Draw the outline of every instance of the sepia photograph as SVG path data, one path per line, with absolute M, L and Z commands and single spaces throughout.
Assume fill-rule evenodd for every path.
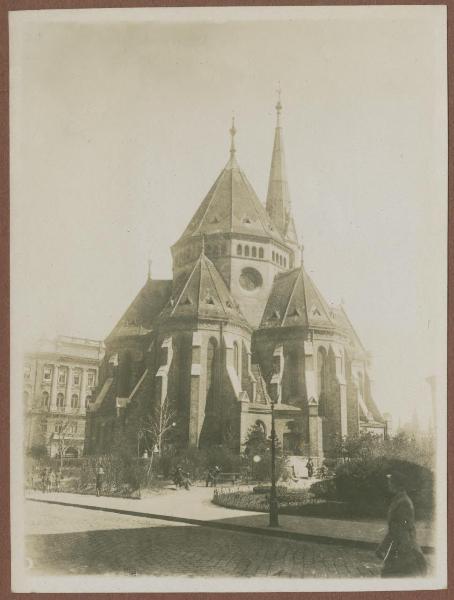
M 21 10 L 9 13 L 11 227 L 11 563 L 13 592 L 202 592 L 435 590 L 447 587 L 446 441 L 447 403 L 447 83 L 446 6 L 147 8 Z

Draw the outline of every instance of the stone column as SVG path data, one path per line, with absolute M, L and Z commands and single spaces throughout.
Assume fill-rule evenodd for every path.
M 81 376 L 80 397 L 80 408 L 81 412 L 85 413 L 86 409 L 86 397 L 87 391 L 86 393 L 87 377 L 87 372 L 85 368 L 81 368 Z
M 71 397 L 72 375 L 72 367 L 68 366 L 67 367 L 67 374 L 66 391 L 66 395 L 65 410 L 66 412 L 70 410 L 71 410 Z
M 50 410 L 53 412 L 57 411 L 56 410 L 56 405 L 58 385 L 58 365 L 54 364 L 52 366 L 52 382 L 51 387 Z

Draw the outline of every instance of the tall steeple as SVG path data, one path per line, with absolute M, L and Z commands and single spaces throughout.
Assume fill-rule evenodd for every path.
M 278 95 L 278 100 L 276 106 L 276 124 L 274 141 L 266 204 L 266 209 L 276 227 L 282 235 L 287 243 L 294 251 L 294 266 L 298 266 L 300 262 L 300 253 L 297 234 L 291 210 L 291 205 L 286 174 L 285 161 L 281 121 L 282 104 L 281 101 L 281 91 L 280 86 L 277 91 Z

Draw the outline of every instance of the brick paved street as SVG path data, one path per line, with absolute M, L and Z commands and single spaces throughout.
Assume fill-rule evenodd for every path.
M 208 528 L 78 508 L 27 502 L 27 557 L 33 575 L 91 574 L 170 575 L 201 576 L 243 576 L 318 577 L 363 577 L 378 576 L 380 565 L 372 552 L 338 545 L 318 544 L 267 537 L 244 533 L 221 531 Z

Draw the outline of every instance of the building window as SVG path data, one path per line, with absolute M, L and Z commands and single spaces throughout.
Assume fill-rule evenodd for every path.
M 45 366 L 43 372 L 43 380 L 47 382 L 51 381 L 52 377 L 52 367 L 50 366 Z
M 252 257 L 256 258 L 257 254 L 257 250 L 256 247 L 252 247 Z
M 259 252 L 258 254 L 260 259 L 263 259 L 264 257 L 264 252 L 263 248 L 259 248 Z
M 91 395 L 87 395 L 86 398 L 86 405 L 87 407 L 92 400 L 92 396 Z
M 284 256 L 283 263 L 284 267 L 286 268 L 287 265 L 287 261 L 285 257 Z
M 88 386 L 94 386 L 95 384 L 95 372 L 93 371 L 89 371 L 88 374 Z
M 57 407 L 61 408 L 64 407 L 64 397 L 63 393 L 58 393 L 57 396 L 56 403 Z
M 66 382 L 66 376 L 67 374 L 66 369 L 62 368 L 64 369 L 59 369 L 58 376 L 58 383 L 61 384 L 65 384 Z
M 46 391 L 45 390 L 42 394 L 42 403 L 43 407 L 48 407 L 49 405 L 49 393 Z
M 279 263 L 281 267 L 283 264 L 283 258 L 281 254 L 279 257 Z
M 239 347 L 237 342 L 235 341 L 233 344 L 233 362 L 236 373 L 239 375 L 240 368 L 239 355 Z
M 26 365 L 24 368 L 24 379 L 26 380 L 30 380 L 31 376 L 31 367 L 30 365 Z
M 80 385 L 81 378 L 81 374 L 80 371 L 75 371 L 73 375 L 73 385 L 77 386 Z
M 77 431 L 77 422 L 73 422 L 75 423 L 70 423 L 68 427 L 68 433 L 73 434 L 75 434 Z
M 244 251 L 245 256 L 248 257 L 250 253 L 249 245 L 248 247 L 246 244 Z
M 78 394 L 73 394 L 71 397 L 71 408 L 79 408 L 80 405 L 79 398 Z
M 272 260 L 274 263 L 275 259 L 275 252 L 273 249 L 272 254 Z

